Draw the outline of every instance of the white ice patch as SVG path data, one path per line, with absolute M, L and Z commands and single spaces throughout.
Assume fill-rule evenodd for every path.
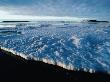
M 61 54 L 57 51 L 54 52 L 56 56 L 59 56 Z
M 75 35 L 70 38 L 74 41 L 72 43 L 78 48 L 80 44 L 80 39 Z
M 36 50 L 39 51 L 41 53 L 44 49 L 45 51 L 45 48 L 49 47 L 47 45 L 43 45 L 45 46 L 41 47 L 38 49 Z
M 94 70 L 93 69 L 89 69 L 90 74 L 91 73 L 94 73 Z

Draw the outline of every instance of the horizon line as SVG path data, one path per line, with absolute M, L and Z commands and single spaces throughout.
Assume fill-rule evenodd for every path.
M 18 20 L 21 21 L 19 20 L 24 21 L 22 20 L 29 21 L 75 21 L 79 22 L 83 20 L 100 20 L 96 18 L 92 18 L 80 17 L 66 16 L 39 16 L 25 15 L 3 15 L 1 16 L 0 17 L 0 21 L 7 21 L 11 20 L 12 21 Z M 106 21 L 110 21 L 110 20 L 103 20 Z

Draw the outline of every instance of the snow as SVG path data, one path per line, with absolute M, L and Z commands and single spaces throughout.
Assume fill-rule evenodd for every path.
M 27 23 L 27 26 L 26 24 L 25 28 L 19 26 L 10 28 L 0 28 L 0 44 L 1 48 L 7 51 L 11 52 L 16 55 L 18 55 L 26 59 L 32 59 L 38 61 L 42 61 L 46 63 L 57 65 L 69 70 L 81 70 L 92 73 L 99 71 L 103 72 L 110 73 L 110 29 L 109 24 L 104 26 L 103 24 L 103 26 L 99 24 L 78 23 L 76 23 L 68 22 L 68 25 L 66 25 L 67 23 L 59 21 L 55 22 L 49 21 L 48 22 L 44 21 L 45 22 L 39 22 Z M 34 28 L 30 28 L 30 27 L 34 27 L 30 25 L 35 25 Z M 9 31 L 11 33 L 6 33 Z M 18 25 L 18 22 L 17 24 L 14 25 Z M 5 32 L 5 33 L 2 32 L 6 31 Z M 20 32 L 19 34 L 17 33 Z
M 73 41 L 73 45 L 74 43 L 77 48 L 78 48 L 80 44 L 80 40 L 76 35 L 72 36 L 71 40 L 72 38 Z

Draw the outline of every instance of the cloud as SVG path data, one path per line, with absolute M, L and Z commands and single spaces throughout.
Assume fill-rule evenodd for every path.
M 8 12 L 1 10 L 0 9 L 0 14 L 1 16 L 5 15 L 9 15 L 9 12 Z
M 90 0 L 92 1 L 88 0 L 0 0 L 0 10 L 2 10 L 6 12 L 8 12 L 12 15 L 26 15 L 43 16 L 63 16 L 84 17 L 84 18 L 87 17 L 92 17 L 90 18 L 94 17 L 98 18 L 102 17 L 102 19 L 105 18 L 110 18 L 110 14 L 109 16 L 110 10 L 110 4 L 109 6 L 110 1 L 108 0 Z

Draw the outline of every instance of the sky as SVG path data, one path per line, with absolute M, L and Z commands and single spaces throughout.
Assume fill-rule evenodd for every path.
M 70 17 L 77 18 L 87 18 L 91 19 L 106 20 L 110 20 L 110 0 L 0 0 L 0 19 L 13 18 L 17 18 L 15 17 L 22 18 L 23 18 L 23 16 L 26 18 L 32 18 L 36 17 L 36 16 L 40 18 L 41 17 L 47 16 L 48 18 L 51 17 L 67 17 L 72 18 Z M 20 16 L 22 17 L 19 17 Z

